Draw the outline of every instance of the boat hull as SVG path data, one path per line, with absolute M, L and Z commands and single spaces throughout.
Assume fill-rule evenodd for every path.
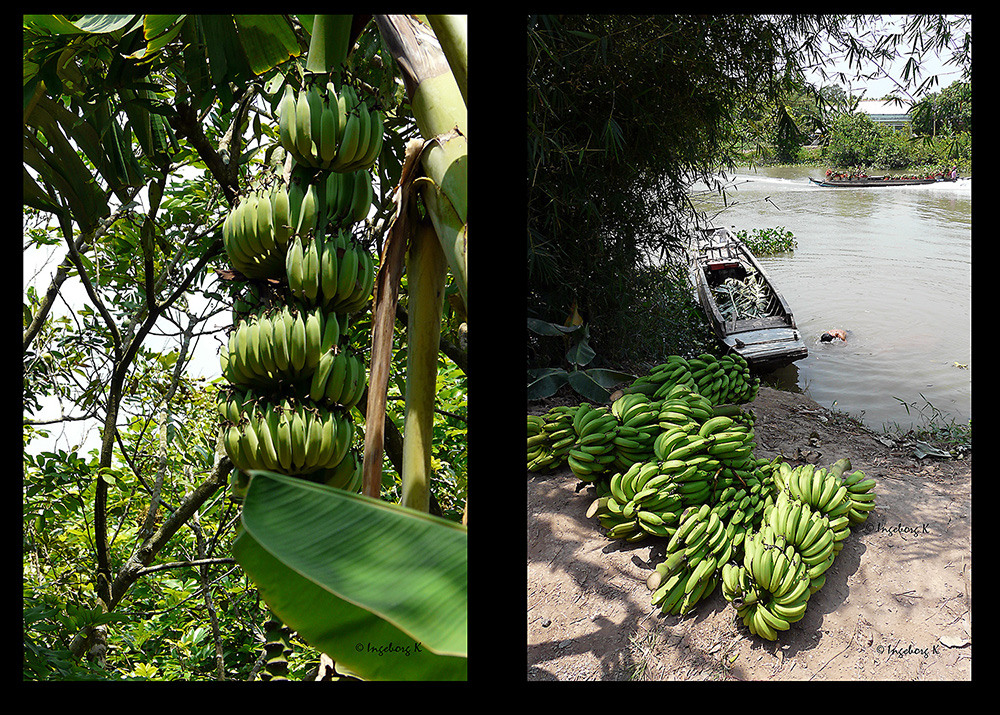
M 741 241 L 725 228 L 707 230 L 698 240 L 692 259 L 692 276 L 699 302 L 720 342 L 731 352 L 739 354 L 758 372 L 765 372 L 807 357 L 808 351 L 796 326 L 792 312 L 784 298 L 776 289 L 764 269 Z M 726 319 L 712 291 L 723 284 L 726 277 L 736 277 L 756 274 L 763 281 L 766 307 L 762 314 L 744 319 Z
M 924 185 L 957 181 L 954 179 L 881 179 L 875 178 L 832 181 L 820 181 L 809 177 L 810 182 L 822 187 L 835 188 L 857 188 L 876 187 L 897 186 Z

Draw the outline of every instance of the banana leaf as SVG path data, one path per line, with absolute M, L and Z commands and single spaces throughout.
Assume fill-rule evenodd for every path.
M 271 472 L 253 471 L 243 507 L 242 528 L 234 544 L 234 555 L 257 585 L 261 595 L 276 615 L 308 642 L 331 657 L 341 668 L 367 680 L 463 680 L 467 678 L 467 529 L 461 525 L 411 509 Z

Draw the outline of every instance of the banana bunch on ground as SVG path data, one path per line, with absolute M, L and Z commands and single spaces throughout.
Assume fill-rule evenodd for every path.
M 864 474 L 859 470 L 843 478 L 843 483 L 847 488 L 848 492 L 847 496 L 851 503 L 847 515 L 851 524 L 859 525 L 867 521 L 869 513 L 875 508 L 875 495 L 873 491 L 875 484 L 874 479 L 866 479 Z
M 576 439 L 566 458 L 573 473 L 583 481 L 593 481 L 603 474 L 616 460 L 614 439 L 617 435 L 618 418 L 607 408 L 597 408 L 587 403 L 581 403 L 573 416 L 573 428 L 576 434 Z
M 345 457 L 353 439 L 354 427 L 345 410 L 339 408 L 329 409 L 310 405 L 304 402 L 285 399 L 275 403 L 249 392 L 236 392 L 220 403 L 219 411 L 228 422 L 223 431 L 223 444 L 227 454 L 238 469 L 245 472 L 254 469 L 276 470 L 289 475 L 303 474 L 336 467 Z
M 776 535 L 769 524 L 748 537 L 744 543 L 744 554 L 742 567 L 726 562 L 721 571 L 724 597 L 737 608 L 737 614 L 752 633 L 770 640 L 776 640 L 778 631 L 788 630 L 789 625 L 802 619 L 810 594 L 810 570 L 792 544 L 788 544 L 782 536 Z
M 295 235 L 288 247 L 285 263 L 290 293 L 309 305 L 318 305 L 327 310 L 343 313 L 356 312 L 366 305 L 371 295 L 375 277 L 374 261 L 370 253 L 359 244 L 343 230 L 337 230 L 336 234 L 316 235 L 303 241 L 302 235 Z
M 631 542 L 640 541 L 649 535 L 667 537 L 673 535 L 685 506 L 682 490 L 687 488 L 686 483 L 677 481 L 685 464 L 678 462 L 671 463 L 650 462 L 634 464 L 625 472 L 617 472 L 606 482 L 602 480 L 598 482 L 598 497 L 591 505 L 587 513 L 588 517 L 597 517 L 611 539 L 624 538 Z
M 571 447 L 576 441 L 576 433 L 573 428 L 573 418 L 578 408 L 573 406 L 555 406 L 544 415 L 529 415 L 527 419 L 528 428 L 527 445 L 528 470 L 533 471 L 540 471 L 557 467 L 566 462 Z
M 775 482 L 779 489 L 783 489 L 791 497 L 828 516 L 835 528 L 836 553 L 842 549 L 842 542 L 850 534 L 849 523 L 861 523 L 866 520 L 867 514 L 857 522 L 850 515 L 855 512 L 854 494 L 850 491 L 852 486 L 863 491 L 862 499 L 869 499 L 868 491 L 875 485 L 874 480 L 864 480 L 864 474 L 859 471 L 843 479 L 840 474 L 843 470 L 829 470 L 809 464 L 799 466 L 794 469 L 786 463 L 780 463 L 774 474 Z M 870 493 L 870 502 L 864 502 L 874 508 L 874 493 Z
M 738 615 L 753 633 L 773 641 L 778 633 L 803 617 L 809 597 L 825 585 L 826 576 L 850 531 L 850 513 L 854 505 L 848 486 L 861 485 L 861 493 L 867 495 L 875 484 L 858 471 L 844 478 L 842 473 L 850 468 L 850 462 L 843 458 L 828 469 L 808 465 L 792 468 L 786 463 L 778 463 L 770 475 L 779 495 L 766 507 L 763 525 L 744 539 L 742 565 L 724 564 L 722 572 L 724 597 L 736 606 Z
M 684 385 L 706 397 L 712 405 L 739 404 L 753 401 L 759 388 L 759 378 L 752 377 L 746 360 L 740 355 L 725 355 L 721 359 L 705 352 L 696 358 L 687 359 L 676 355 L 669 356 L 665 362 L 652 368 L 648 375 L 640 377 L 625 389 L 625 393 L 640 393 L 662 399 L 676 386 Z
M 529 415 L 527 417 L 527 463 L 529 471 L 540 471 L 557 465 L 555 461 L 551 459 L 548 436 L 543 430 L 545 423 L 543 415 Z M 575 442 L 575 432 L 573 436 Z
M 347 326 L 347 316 L 324 312 L 320 307 L 311 311 L 291 310 L 287 305 L 279 309 L 251 315 L 250 320 L 241 320 L 222 349 L 220 357 L 223 375 L 231 383 L 269 388 L 281 381 L 293 383 L 311 376 L 325 355 L 338 347 L 343 333 Z
M 653 442 L 660 431 L 658 420 L 661 404 L 657 401 L 651 401 L 645 394 L 625 394 L 612 404 L 611 410 L 619 422 L 614 440 L 615 467 L 619 469 L 627 469 L 637 462 L 645 462 L 653 458 Z
M 696 385 L 691 376 L 691 368 L 686 359 L 678 355 L 672 355 L 667 357 L 664 363 L 653 367 L 647 375 L 638 378 L 623 392 L 630 393 L 641 393 L 651 397 L 662 398 L 674 387 L 678 385 L 686 385 L 694 392 Z
M 665 392 L 659 402 L 660 410 L 657 421 L 662 432 L 667 432 L 679 428 L 687 430 L 696 429 L 703 423 L 715 416 L 712 404 L 704 396 L 693 390 L 688 383 L 678 383 Z
M 380 109 L 370 110 L 351 85 L 343 85 L 339 94 L 333 82 L 314 81 L 297 92 L 287 84 L 277 108 L 281 144 L 299 164 L 327 171 L 350 172 L 369 169 L 380 153 L 383 139 L 383 118 Z
M 713 405 L 751 403 L 755 398 L 759 388 L 759 378 L 752 378 L 746 359 L 738 355 L 724 355 L 721 359 L 706 353 L 687 361 L 691 370 L 691 377 L 695 384 L 695 389 L 710 400 Z
M 647 586 L 652 592 L 652 605 L 660 607 L 662 612 L 683 615 L 689 612 L 700 600 L 709 596 L 718 584 L 717 572 L 720 563 L 727 562 L 732 554 L 732 543 L 719 516 L 711 510 L 706 503 L 698 507 L 689 507 L 681 515 L 679 525 L 668 543 L 665 560 L 659 564 L 647 580 Z
M 728 416 L 716 416 L 705 421 L 696 431 L 689 426 L 678 426 L 659 435 L 654 441 L 653 448 L 656 459 L 667 461 L 683 461 L 690 467 L 695 467 L 705 483 L 706 490 L 716 486 L 723 490 L 728 484 L 717 485 L 718 471 L 724 468 L 733 470 L 752 471 L 756 464 L 752 456 L 753 434 L 746 426 L 738 423 Z M 695 498 L 701 497 L 700 491 Z
M 738 550 L 742 549 L 742 543 L 748 533 L 752 533 L 761 523 L 766 509 L 773 501 L 773 483 L 766 474 L 763 466 L 758 465 L 753 471 L 735 471 L 728 468 L 722 468 L 715 489 L 712 510 L 719 515 L 726 527 L 728 537 L 732 540 L 733 548 Z

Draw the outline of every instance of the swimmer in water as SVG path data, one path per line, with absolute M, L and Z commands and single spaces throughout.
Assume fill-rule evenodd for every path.
M 835 338 L 840 340 L 846 342 L 847 336 L 846 331 L 842 329 L 832 329 L 824 332 L 820 338 L 821 342 L 832 342 Z

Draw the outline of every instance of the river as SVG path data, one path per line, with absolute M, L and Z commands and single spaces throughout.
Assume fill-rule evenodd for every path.
M 964 425 L 971 415 L 971 179 L 938 185 L 860 189 L 823 188 L 810 184 L 807 177 L 822 178 L 822 169 L 802 167 L 777 167 L 739 171 L 732 175 L 727 209 L 718 196 L 696 199 L 696 205 L 714 218 L 713 225 L 747 229 L 783 226 L 794 233 L 798 244 L 794 252 L 758 258 L 791 307 L 810 356 L 764 378 L 771 386 L 803 392 L 821 405 L 843 411 L 877 429 L 896 424 L 905 427 L 922 423 L 917 409 L 929 415 L 936 410 Z M 820 343 L 820 334 L 835 327 L 848 330 L 848 342 Z

